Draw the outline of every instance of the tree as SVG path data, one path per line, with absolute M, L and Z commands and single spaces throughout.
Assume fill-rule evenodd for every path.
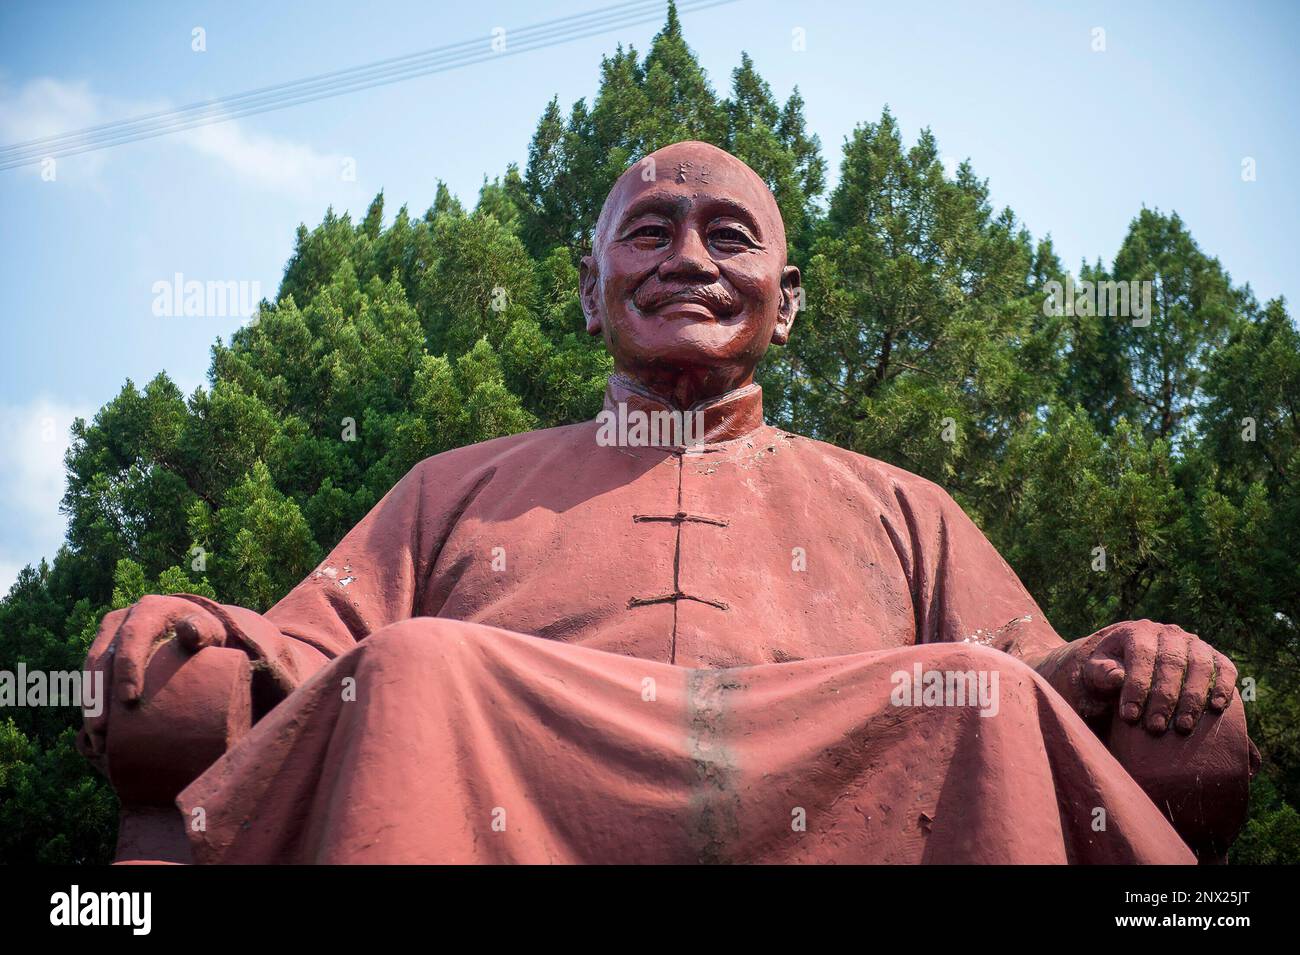
M 1074 360 L 1080 364 L 1079 386 L 1071 388 L 1070 397 L 1092 410 L 1099 426 L 1108 431 L 1122 416 L 1141 422 L 1148 433 L 1177 441 L 1185 435 L 1207 357 L 1223 343 L 1232 317 L 1240 312 L 1243 301 L 1217 260 L 1201 251 L 1177 214 L 1166 215 L 1144 208 L 1132 223 L 1109 273 L 1098 264 L 1081 272 L 1081 280 L 1094 283 L 1096 291 L 1082 314 L 1076 313 L 1071 324 Z M 1127 290 L 1129 294 L 1128 314 L 1114 315 L 1114 297 Z M 1138 299 L 1149 303 L 1148 315 L 1136 315 Z
M 963 164 L 954 180 L 946 178 L 933 135 L 924 130 L 915 146 L 905 152 L 894 116 L 886 110 L 877 123 L 860 126 L 846 144 L 840 177 L 806 266 L 807 311 L 797 321 L 785 359 L 789 364 L 779 412 L 792 427 L 849 448 L 891 460 L 960 491 L 975 493 L 991 461 L 1001 452 L 1018 420 L 1045 402 L 1050 384 L 1050 349 L 1040 341 L 1047 332 L 1036 310 L 1032 242 L 1008 210 L 996 214 L 987 202 L 987 187 Z

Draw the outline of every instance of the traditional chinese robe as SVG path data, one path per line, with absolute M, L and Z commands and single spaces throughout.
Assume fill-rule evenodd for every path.
M 244 740 L 181 794 L 186 819 L 202 807 L 207 829 L 189 835 L 201 862 L 1192 862 L 1194 858 L 1150 800 L 1065 702 L 1026 663 L 1062 643 L 1008 565 L 943 489 L 898 468 L 763 424 L 760 389 L 752 386 L 701 406 L 706 439 L 694 448 L 603 446 L 593 422 L 502 438 L 438 455 L 417 465 L 295 590 L 264 615 L 217 605 L 234 642 L 248 648 L 283 699 Z M 922 672 L 998 674 L 996 714 L 969 705 L 898 705 L 899 675 Z M 609 408 L 664 410 L 617 376 L 606 393 Z

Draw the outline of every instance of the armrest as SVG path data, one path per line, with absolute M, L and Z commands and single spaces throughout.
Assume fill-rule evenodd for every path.
M 1206 715 L 1191 734 L 1185 736 L 1172 730 L 1159 736 L 1114 717 L 1106 744 L 1112 753 L 1168 819 L 1202 864 L 1226 862 L 1227 850 L 1245 822 L 1249 800 L 1249 783 L 1259 766 L 1259 753 L 1248 737 L 1243 704 L 1238 695 L 1221 715 Z
M 140 702 L 131 706 L 112 699 L 106 752 L 108 777 L 122 802 L 117 861 L 182 861 L 189 856 L 184 824 L 175 805 L 175 796 L 248 732 L 251 726 L 251 664 L 246 654 L 238 649 L 209 647 L 190 656 L 172 642 L 160 648 L 149 665 Z

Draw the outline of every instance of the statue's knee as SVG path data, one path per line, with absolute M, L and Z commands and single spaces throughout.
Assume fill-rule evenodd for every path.
M 925 667 L 944 670 L 987 672 L 996 672 L 1008 676 L 1024 676 L 1032 672 L 1031 668 L 1018 659 L 998 649 L 981 644 L 961 642 L 927 644 L 917 648 L 922 654 Z
M 1009 709 L 1022 709 L 1035 706 L 1036 691 L 1033 671 L 1026 664 L 1000 650 L 976 643 L 937 643 L 912 647 L 906 656 L 907 665 L 893 674 L 895 699 L 903 702 L 898 704 L 943 708 L 946 713 L 964 718 L 977 710 L 981 716 L 995 716 Z
M 447 618 L 419 617 L 392 624 L 377 631 L 364 641 L 368 656 L 406 660 L 426 658 L 445 659 L 450 655 L 459 654 L 472 647 L 481 637 L 482 627 Z

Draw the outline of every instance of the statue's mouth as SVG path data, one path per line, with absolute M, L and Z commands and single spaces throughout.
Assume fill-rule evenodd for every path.
M 697 316 L 702 319 L 715 320 L 721 317 L 708 304 L 691 300 L 683 300 L 666 303 L 653 310 L 655 314 L 670 318 L 676 316 Z
M 657 289 L 649 294 L 636 296 L 638 308 L 645 314 L 657 314 L 669 318 L 677 316 L 713 320 L 725 320 L 735 314 L 737 309 L 733 298 L 719 285 L 679 289 Z

